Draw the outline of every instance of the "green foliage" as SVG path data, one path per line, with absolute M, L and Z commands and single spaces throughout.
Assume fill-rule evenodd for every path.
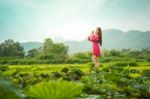
M 6 65 L 0 65 L 0 71 L 3 72 L 7 71 L 8 70 L 8 66 Z
M 147 61 L 150 62 L 150 57 L 149 58 L 148 56 Z
M 91 63 L 87 64 L 83 64 L 86 66 L 75 65 L 74 64 L 67 66 L 69 64 L 64 64 L 60 66 L 56 65 L 52 66 L 53 65 L 33 65 L 29 66 L 27 65 L 23 66 L 17 65 L 19 66 L 5 66 L 7 67 L 2 66 L 1 71 L 5 74 L 4 76 L 11 80 L 17 86 L 22 90 L 20 91 L 24 90 L 27 92 L 28 98 L 32 98 L 47 97 L 53 96 L 56 92 L 55 96 L 59 97 L 63 95 L 58 93 L 67 92 L 73 87 L 64 89 L 59 89 L 58 86 L 60 83 L 66 82 L 73 83 L 77 82 L 83 85 L 80 94 L 72 96 L 75 98 L 84 98 L 88 99 L 93 98 L 108 99 L 106 98 L 113 99 L 128 99 L 133 98 L 138 99 L 136 98 L 143 99 L 149 99 L 150 95 L 149 89 L 150 87 L 150 83 L 149 72 L 150 71 L 146 70 L 142 72 L 136 69 L 136 67 L 131 67 L 130 65 L 126 66 L 122 66 L 114 65 L 109 63 L 101 65 L 100 70 L 91 69 L 91 73 L 87 71 L 85 72 L 81 71 L 83 70 L 89 66 L 93 66 L 92 65 Z M 31 89 L 38 92 L 38 97 L 35 96 L 35 94 L 29 93 Z M 62 85 L 61 83 L 61 88 L 70 84 Z M 131 76 L 135 74 L 138 74 L 138 76 Z M 52 86 L 56 86 L 54 85 L 55 83 L 57 87 L 50 87 Z M 76 68 L 80 66 L 80 67 L 82 69 Z M 49 89 L 51 93 L 53 94 L 49 94 Z M 52 82 L 50 85 L 48 84 Z M 139 65 L 137 68 L 140 67 Z M 66 80 L 64 81 L 61 80 Z
M 69 73 L 71 79 L 72 77 L 72 80 L 78 80 L 84 75 L 83 71 L 79 70 L 81 69 L 76 68 L 72 68 L 70 72 Z
M 19 42 L 14 42 L 14 41 L 10 39 L 8 40 L 7 40 L 3 43 L 0 44 L 0 57 L 24 57 L 24 49 L 22 46 L 21 47 Z
M 138 63 L 133 61 L 129 61 L 125 62 L 117 62 L 113 65 L 118 66 L 129 66 L 127 65 L 132 66 L 138 66 Z
M 0 64 L 47 64 L 68 63 L 87 63 L 92 61 L 92 57 L 91 59 L 92 53 L 90 52 L 81 52 L 68 55 L 68 47 L 66 46 L 62 43 L 54 43 L 50 40 L 52 39 L 47 39 L 41 47 L 37 49 L 33 49 L 28 52 L 27 57 L 23 58 L 14 58 L 16 57 L 8 58 L 3 58 L 5 57 L 0 58 Z M 116 65 L 125 66 L 129 65 L 132 66 L 137 66 L 138 64 L 137 62 L 149 61 L 149 56 L 150 50 L 149 49 L 137 50 L 126 49 L 120 50 L 116 50 L 112 49 L 114 50 L 104 50 L 103 53 L 103 57 L 101 57 L 99 61 L 103 63 L 116 62 L 118 62 Z M 119 63 L 118 61 L 120 61 L 120 63 Z
M 27 56 L 30 57 L 34 57 L 38 55 L 39 53 L 37 49 L 32 49 L 28 51 Z
M 52 51 L 53 43 L 52 39 L 48 38 L 46 38 L 44 42 L 42 47 L 43 49 L 42 48 L 43 52 L 44 53 L 46 53 L 44 54 L 49 53 L 49 50 L 51 52 Z
M 40 59 L 61 59 L 64 58 L 62 59 L 68 58 L 68 50 L 69 50 L 68 46 L 67 46 L 62 43 L 53 43 L 53 41 L 49 38 L 45 39 L 45 40 L 42 47 L 41 48 L 39 54 L 40 52 L 39 56 L 40 54 Z
M 145 71 L 144 69 L 142 73 L 144 77 L 149 77 L 150 80 L 150 70 L 145 69 Z
M 55 43 L 51 40 L 53 39 L 47 38 L 46 38 L 44 42 L 40 48 L 35 49 L 35 48 L 28 51 L 27 55 L 27 59 L 29 57 L 38 59 L 36 61 L 44 59 L 44 60 L 47 59 L 47 60 L 50 59 L 56 59 L 54 60 L 59 59 L 67 59 L 69 57 L 68 53 L 69 49 L 68 46 L 67 46 L 62 43 Z M 5 41 L 7 44 L 8 42 L 9 41 L 9 43 L 12 43 L 8 45 L 12 45 L 10 47 L 14 46 L 15 48 L 14 44 L 15 46 L 15 41 L 14 43 L 13 40 L 8 40 L 8 41 Z M 4 50 L 3 47 L 0 49 L 0 56 L 1 54 L 1 53 L 5 55 L 7 55 L 7 52 L 5 53 L 1 51 L 1 49 Z M 12 54 L 14 53 L 15 49 L 10 49 L 9 47 L 9 51 L 13 53 Z M 2 43 L 1 45 L 6 45 L 6 49 L 7 47 L 7 45 Z M 17 41 L 16 44 L 18 44 L 19 46 L 19 44 Z
M 52 81 L 48 82 L 42 82 L 30 87 L 28 91 L 27 91 L 29 95 L 31 98 L 32 99 L 32 98 L 43 99 L 76 99 L 76 97 L 80 95 L 82 93 L 82 89 L 81 85 L 70 82 L 64 81 Z
M 55 80 L 59 78 L 62 78 L 63 80 L 72 81 L 70 80 L 74 81 L 78 80 L 84 75 L 83 71 L 78 68 L 72 68 L 70 69 L 65 67 L 65 68 L 62 69 L 61 72 L 52 72 L 51 75 L 51 79 L 55 79 Z
M 95 94 L 100 96 L 101 97 L 105 99 L 105 98 L 118 99 L 135 97 L 133 98 L 141 98 L 148 99 L 150 96 L 149 87 L 150 89 L 150 83 L 149 78 L 145 78 L 146 74 L 144 77 L 144 80 L 142 76 L 137 77 L 133 79 L 130 76 L 131 73 L 135 74 L 134 73 L 132 69 L 130 69 L 130 66 L 124 66 L 126 67 L 120 66 L 103 66 L 105 67 L 101 69 L 103 70 L 99 70 L 99 72 L 96 72 L 92 71 L 91 75 L 83 79 L 82 77 L 81 82 L 84 83 L 83 92 L 84 92 L 91 95 Z M 135 72 L 138 73 L 140 74 L 140 72 Z M 147 74 L 149 73 L 148 71 Z
M 83 52 L 85 53 L 81 52 L 77 52 L 79 53 L 75 53 L 73 56 L 73 58 L 82 59 L 90 59 L 92 55 L 92 53 L 90 52 Z
M 4 71 L 5 73 L 8 69 L 8 66 L 6 65 L 0 65 L 0 76 L 4 76 Z
M 56 59 L 55 56 L 55 54 L 51 53 L 47 53 L 49 54 L 41 54 L 37 56 L 37 60 L 38 58 L 37 62 L 38 60 L 49 59 Z
M 19 92 L 20 91 L 16 88 L 14 87 L 16 86 L 12 85 L 12 83 L 8 81 L 3 79 L 4 78 L 0 78 L 0 98 L 3 99 L 21 99 L 25 98 L 25 95 Z
M 116 49 L 109 50 L 105 50 L 104 48 L 103 53 L 103 57 L 117 57 L 121 58 L 119 57 L 128 58 L 143 59 L 145 59 L 149 57 L 150 53 L 150 49 L 135 50 L 129 49 L 115 50 Z
M 68 73 L 69 69 L 66 67 L 64 67 L 61 71 L 61 72 L 66 73 Z

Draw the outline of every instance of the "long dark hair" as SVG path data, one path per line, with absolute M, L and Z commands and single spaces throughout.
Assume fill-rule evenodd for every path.
M 99 32 L 98 31 L 99 39 L 99 43 L 102 47 L 102 31 L 100 27 L 97 27 L 97 28 Z

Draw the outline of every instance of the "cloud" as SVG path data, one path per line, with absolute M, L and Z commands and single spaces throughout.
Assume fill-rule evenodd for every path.
M 87 37 L 91 30 L 94 29 L 92 25 L 89 25 L 89 23 L 83 21 L 79 21 L 71 24 L 66 24 L 62 26 L 51 28 L 47 30 L 48 35 L 51 37 L 55 37 L 60 36 L 66 39 L 71 40 L 82 40 Z

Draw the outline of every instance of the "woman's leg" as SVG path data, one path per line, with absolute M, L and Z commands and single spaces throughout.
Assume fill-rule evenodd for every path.
M 99 57 L 96 57 L 96 68 L 99 68 Z
M 95 68 L 97 68 L 98 70 L 99 66 L 99 57 L 98 57 L 94 55 L 92 55 L 92 58 Z
M 96 56 L 94 55 L 92 55 L 92 60 L 94 64 L 95 67 L 96 65 Z

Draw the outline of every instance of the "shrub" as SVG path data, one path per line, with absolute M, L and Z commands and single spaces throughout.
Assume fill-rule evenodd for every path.
M 138 63 L 136 62 L 131 62 L 133 61 L 129 62 L 131 61 L 127 62 L 118 62 L 113 65 L 120 66 L 129 66 L 127 65 L 132 66 L 138 66 Z
M 147 70 L 143 70 L 142 74 L 144 75 L 142 76 L 149 77 L 150 77 L 150 70 L 146 69 Z
M 147 61 L 150 62 L 150 56 L 148 59 L 147 57 Z
M 79 80 L 83 75 L 84 74 L 83 71 L 77 68 L 72 68 L 70 72 L 69 73 L 69 74 L 73 81 L 74 80 Z
M 61 72 L 66 73 L 70 70 L 66 67 L 64 67 L 61 71 Z
M 101 62 L 107 62 L 105 63 L 110 62 L 113 60 L 109 58 L 105 58 L 107 59 L 102 59 Z

